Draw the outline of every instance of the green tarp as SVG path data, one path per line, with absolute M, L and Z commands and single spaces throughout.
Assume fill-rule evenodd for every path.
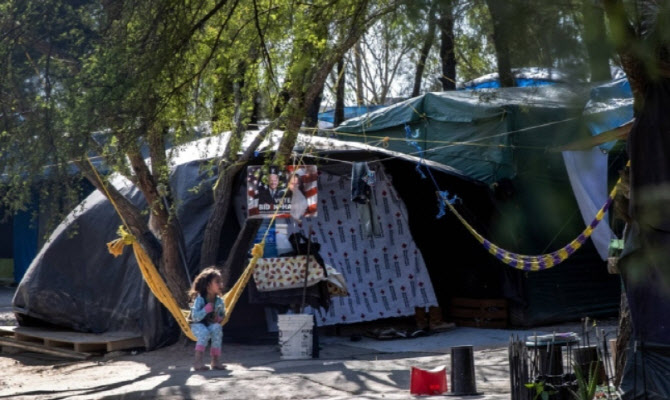
M 458 170 L 464 175 L 490 184 L 503 178 L 512 178 L 518 172 L 515 167 L 515 151 L 545 151 L 573 140 L 582 132 L 579 117 L 588 98 L 588 87 L 552 86 L 429 93 L 345 122 L 335 130 L 343 135 L 341 139 L 374 143 L 386 136 L 390 137 L 389 150 L 420 156 L 423 149 L 426 159 L 450 166 Z M 406 130 L 406 124 L 411 132 L 409 139 Z

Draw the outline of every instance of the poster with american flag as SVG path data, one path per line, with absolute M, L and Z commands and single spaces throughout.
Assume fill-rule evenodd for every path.
M 317 217 L 318 185 L 318 171 L 316 165 L 301 165 L 299 166 L 288 166 L 283 169 L 273 166 L 247 166 L 247 209 L 249 218 L 270 218 L 277 213 L 276 218 L 292 218 L 299 220 L 304 217 Z

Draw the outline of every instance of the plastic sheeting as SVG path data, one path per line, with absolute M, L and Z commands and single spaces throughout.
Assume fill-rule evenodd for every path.
M 592 135 L 596 135 L 616 128 L 623 125 L 633 119 L 633 96 L 629 83 L 626 78 L 620 78 L 592 89 L 590 95 L 589 100 L 585 107 L 584 112 L 586 123 Z M 610 151 L 614 145 L 614 142 L 609 142 L 598 146 L 603 150 Z
M 636 343 L 632 343 L 627 352 L 627 360 L 621 385 L 621 389 L 623 393 L 622 400 L 665 400 L 670 398 L 670 346 L 650 343 L 644 344 Z
M 360 116 L 369 112 L 386 107 L 382 105 L 369 105 L 367 106 L 344 107 L 344 118 L 345 120 Z M 334 119 L 335 110 L 331 109 L 318 114 L 318 120 L 327 122 L 333 125 Z
M 562 152 L 573 192 L 577 201 L 585 225 L 591 223 L 599 209 L 606 203 L 608 196 L 607 178 L 608 174 L 608 156 L 597 148 L 585 151 L 568 151 Z M 607 260 L 610 241 L 615 236 L 609 226 L 607 215 L 598 225 L 590 238 L 602 260 Z
M 515 155 L 531 145 L 537 150 L 567 143 L 579 134 L 578 125 L 573 121 L 581 115 L 586 96 L 586 89 L 560 85 L 538 87 L 509 88 L 494 90 L 460 91 L 429 93 L 345 122 L 335 132 L 358 133 L 353 137 L 347 134 L 346 139 L 368 142 L 379 141 L 380 137 L 387 136 L 391 138 L 389 149 L 398 152 L 417 156 L 453 167 L 467 177 L 490 184 L 504 178 L 511 178 L 517 173 L 514 163 Z M 406 138 L 405 123 L 410 127 L 411 136 Z M 408 142 L 415 141 L 416 146 Z

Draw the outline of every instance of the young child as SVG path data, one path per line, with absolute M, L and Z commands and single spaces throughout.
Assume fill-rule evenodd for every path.
M 219 370 L 226 368 L 220 364 L 222 337 L 222 327 L 220 323 L 224 319 L 225 309 L 223 299 L 219 296 L 222 288 L 222 279 L 219 271 L 212 266 L 203 270 L 195 279 L 188 295 L 192 301 L 191 310 L 191 328 L 197 339 L 195 350 L 195 359 L 192 370 L 199 371 L 210 369 L 204 363 L 204 354 L 207 344 L 211 339 L 211 368 Z

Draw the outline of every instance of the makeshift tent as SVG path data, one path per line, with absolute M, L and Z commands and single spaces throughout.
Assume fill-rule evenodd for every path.
M 149 292 L 143 281 L 132 253 L 128 250 L 116 259 L 108 253 L 106 244 L 115 238 L 121 221 L 110 203 L 98 192 L 93 192 L 53 233 L 49 241 L 40 251 L 17 289 L 12 305 L 22 324 L 47 323 L 86 332 L 131 331 L 142 335 L 148 348 L 159 347 L 175 340 L 179 331 L 173 320 Z M 372 165 L 379 173 L 379 184 L 376 188 L 381 219 L 386 225 L 395 224 L 393 229 L 386 228 L 381 238 L 355 237 L 359 247 L 354 251 L 351 229 L 359 231 L 354 209 L 350 204 L 348 220 L 345 202 L 352 196 L 347 181 L 352 159 L 374 161 L 376 157 L 408 157 L 358 144 L 344 144 L 335 140 L 302 137 L 300 142 L 317 152 L 321 149 L 329 154 L 328 158 L 341 158 L 345 161 L 319 167 L 322 172 L 320 183 L 326 204 L 312 226 L 316 240 L 324 242 L 323 257 L 351 282 L 351 296 L 341 302 L 336 298 L 329 312 L 317 320 L 319 324 L 366 321 L 387 317 L 413 314 L 415 306 L 436 305 L 436 298 L 423 260 L 407 228 L 406 209 L 393 188 L 397 181 L 415 178 L 410 174 L 386 175 L 383 165 Z M 193 277 L 198 267 L 198 256 L 204 228 L 210 211 L 214 176 L 208 161 L 221 146 L 216 140 L 204 139 L 178 149 L 171 177 L 171 186 L 177 200 L 177 212 L 184 235 L 187 268 Z M 255 332 L 261 334 L 266 331 L 263 307 L 241 301 L 225 330 L 230 333 L 238 332 L 248 338 Z M 225 258 L 240 229 L 237 219 L 228 217 L 222 240 L 224 247 L 220 258 Z M 143 206 L 143 199 L 137 188 L 122 178 L 116 177 L 110 182 L 139 206 Z M 342 234 L 351 250 L 352 260 L 340 257 Z M 246 263 L 234 266 L 229 282 L 234 282 Z M 405 161 L 405 169 L 412 170 L 414 161 Z M 241 186 L 246 180 L 242 174 L 237 181 Z M 443 174 L 453 176 L 453 172 L 446 167 Z M 344 153 L 339 156 L 330 154 L 336 150 Z M 429 195 L 427 201 L 436 205 Z M 254 163 L 263 164 L 261 158 Z M 407 250 L 406 256 L 400 249 Z
M 371 143 L 388 143 L 390 149 L 451 166 L 463 175 L 490 186 L 495 210 L 488 210 L 478 202 L 464 200 L 460 209 L 482 234 L 505 249 L 524 254 L 543 254 L 558 249 L 576 237 L 584 228 L 561 153 L 553 150 L 588 134 L 583 114 L 590 87 L 558 85 L 549 86 L 429 93 L 346 122 L 335 130 L 344 138 Z M 432 245 L 423 245 L 420 233 L 414 236 L 430 264 L 434 260 L 463 260 L 456 265 L 442 266 L 446 279 L 459 275 L 455 282 L 476 284 L 486 275 L 483 285 L 468 297 L 495 297 L 501 293 L 511 302 L 511 320 L 514 324 L 528 325 L 573 319 L 585 316 L 596 317 L 615 314 L 619 304 L 619 278 L 607 274 L 605 264 L 590 242 L 562 264 L 542 273 L 528 273 L 511 270 L 491 256 L 483 259 L 473 255 L 485 252 L 451 215 L 433 221 L 430 231 L 444 233 L 425 238 Z M 438 181 L 436 187 L 459 197 L 468 196 L 467 192 Z M 411 221 L 425 219 L 411 214 L 420 210 L 408 205 Z M 477 244 L 465 246 L 469 240 Z M 488 283 L 498 279 L 496 286 Z

